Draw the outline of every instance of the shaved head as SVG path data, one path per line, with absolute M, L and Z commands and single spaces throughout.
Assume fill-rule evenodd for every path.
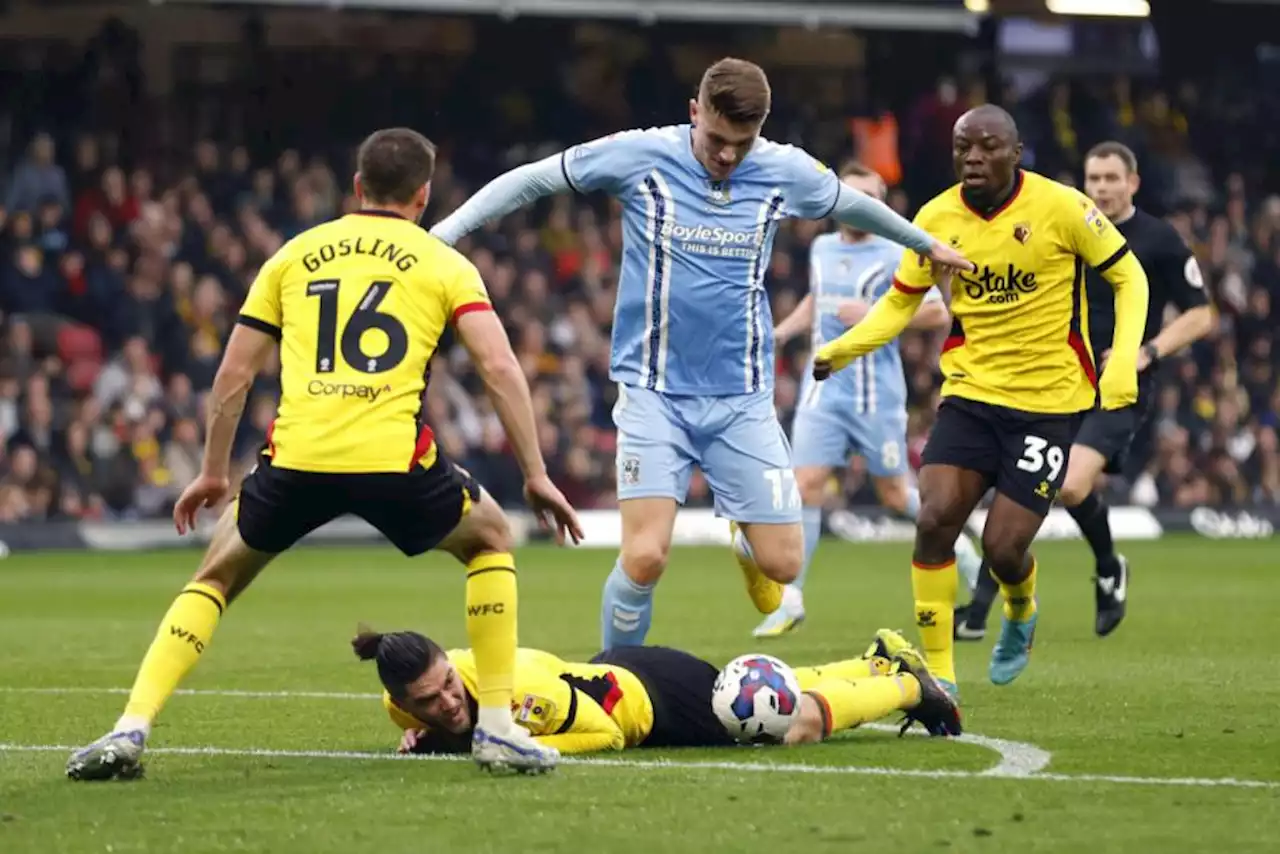
M 993 104 L 983 104 L 966 112 L 958 119 L 955 127 L 958 131 L 962 125 L 974 129 L 980 129 L 987 133 L 996 134 L 1006 137 L 1014 143 L 1019 142 L 1019 132 L 1015 121 L 1011 114 L 1003 108 Z
M 1018 174 L 1018 165 L 1023 151 L 1015 120 L 1005 109 L 992 104 L 984 104 L 970 110 L 960 117 L 953 130 L 953 164 L 965 198 L 971 206 L 980 211 L 995 209 L 1012 193 Z

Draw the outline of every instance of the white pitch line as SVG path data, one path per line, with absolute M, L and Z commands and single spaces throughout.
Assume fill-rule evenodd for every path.
M 981 774 L 998 777 L 1025 777 L 1042 771 L 1050 762 L 1051 754 L 1031 744 L 977 735 L 967 734 L 953 740 L 962 743 L 970 744 L 990 750 L 999 756 L 999 762 Z M 259 699 L 284 699 L 297 698 L 371 701 L 381 699 L 381 695 L 372 693 L 290 691 L 260 691 L 205 689 L 181 689 L 175 693 L 192 696 L 218 696 Z M 55 694 L 128 694 L 128 688 L 66 687 L 0 687 L 0 693 Z M 879 724 L 867 724 L 863 728 L 896 733 L 899 727 Z M 912 733 L 925 734 L 913 728 Z
M 174 694 L 188 696 L 217 696 L 258 699 L 284 699 L 299 698 L 314 699 L 359 700 L 382 699 L 380 694 L 341 692 L 279 691 L 262 691 L 219 689 L 178 689 Z M 66 694 L 110 694 L 127 695 L 131 689 L 107 687 L 14 687 L 2 686 L 0 693 L 39 694 L 61 695 Z
M 1077 775 L 1048 773 L 1019 775 L 953 770 L 908 769 L 870 766 L 826 766 L 809 764 L 715 761 L 639 760 L 563 757 L 561 763 L 570 766 L 659 770 L 703 771 L 709 770 L 751 773 L 783 773 L 945 779 L 1012 779 L 1072 783 L 1109 783 L 1123 785 L 1280 789 L 1280 782 L 1222 778 L 1159 778 L 1086 774 Z M 148 754 L 169 755 L 370 761 L 467 762 L 471 757 L 463 755 L 403 755 L 388 753 L 305 750 L 300 751 L 253 748 L 238 749 L 210 747 L 151 748 Z M 77 748 L 67 745 L 25 745 L 0 743 L 0 753 L 69 752 Z

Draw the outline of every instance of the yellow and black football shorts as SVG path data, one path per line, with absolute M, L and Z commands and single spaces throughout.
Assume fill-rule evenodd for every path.
M 648 693 L 653 709 L 654 717 L 652 730 L 641 747 L 715 747 L 733 745 L 734 741 L 712 710 L 712 695 L 719 668 L 684 651 L 658 646 L 624 646 L 601 651 L 590 663 L 623 668 L 636 676 Z
M 1041 516 L 1046 516 L 1065 479 L 1069 450 L 1083 419 L 1083 413 L 1065 414 L 1033 413 L 951 396 L 941 401 L 935 423 L 922 454 L 922 465 L 948 465 L 984 474 L 988 484 L 1020 505 Z
M 480 500 L 480 486 L 469 474 L 453 465 L 441 453 L 430 468 L 417 466 L 405 473 L 320 473 L 277 468 L 266 455 L 244 480 L 238 500 L 237 521 L 240 537 L 251 549 L 272 554 L 283 552 L 314 530 L 347 513 L 366 520 L 407 556 L 415 556 L 433 549 L 456 528 L 471 505 Z

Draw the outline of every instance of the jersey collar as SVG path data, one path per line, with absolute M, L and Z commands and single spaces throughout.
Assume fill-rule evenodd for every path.
M 371 208 L 354 211 L 352 213 L 357 215 L 401 219 L 407 219 L 400 214 L 393 211 L 382 209 Z

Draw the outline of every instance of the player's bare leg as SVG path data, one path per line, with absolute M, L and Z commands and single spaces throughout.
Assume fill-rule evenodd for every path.
M 776 609 L 754 630 L 753 635 L 758 638 L 779 637 L 797 628 L 804 621 L 803 584 L 817 547 L 821 534 L 821 511 L 827 484 L 832 472 L 829 466 L 803 466 L 795 469 L 795 477 L 802 504 L 802 522 L 803 550 L 801 567 L 795 580 L 783 588 L 780 606 Z
M 478 712 L 471 751 L 476 763 L 487 769 L 512 769 L 526 773 L 538 773 L 556 767 L 560 754 L 553 748 L 542 746 L 512 720 L 511 711 L 517 642 L 517 589 L 515 563 L 511 553 L 513 542 L 506 515 L 491 497 L 481 489 L 480 497 L 438 548 L 454 556 L 467 567 L 466 626 L 476 664 Z
M 757 610 L 765 614 L 772 614 L 782 606 L 784 586 L 798 579 L 804 560 L 804 529 L 799 522 L 785 523 L 738 523 L 736 527 L 734 549 L 737 561 L 743 572 L 749 595 Z
M 955 545 L 973 511 L 988 488 L 988 477 L 978 472 L 950 465 L 925 465 L 918 476 L 921 500 L 912 565 L 912 582 L 916 620 L 930 671 L 953 692 L 956 686 L 953 629 L 955 599 L 958 585 Z
M 603 590 L 601 618 L 602 645 L 603 649 L 643 644 L 651 622 L 654 589 L 667 564 L 677 508 L 675 499 L 664 497 L 642 497 L 619 501 L 621 524 L 621 550 Z
M 905 474 L 886 477 L 872 477 L 872 483 L 877 499 L 881 506 L 902 517 L 915 521 L 919 512 L 920 500 L 919 491 L 910 486 Z M 977 580 L 982 561 L 976 547 L 963 528 L 954 545 L 958 573 L 968 589 L 972 590 Z
M 999 582 L 1004 601 L 1003 616 L 1000 636 L 992 652 L 989 673 L 992 682 L 1001 686 L 1012 682 L 1028 665 L 1037 619 L 1037 603 L 1035 594 L 1036 563 L 1029 549 L 1043 521 L 1043 517 L 998 491 L 988 514 L 984 530 L 983 549 L 992 573 Z
M 142 775 L 141 757 L 153 722 L 181 682 L 201 658 L 226 607 L 243 592 L 275 555 L 251 550 L 240 537 L 236 521 L 236 505 L 229 506 L 218 521 L 199 569 L 171 606 L 141 664 L 123 714 L 111 732 L 72 755 L 65 770 L 72 780 L 128 779 Z
M 1077 444 L 1071 446 L 1064 483 L 1058 497 L 1080 528 L 1095 556 L 1095 596 L 1096 610 L 1095 631 L 1100 636 L 1107 636 L 1122 622 L 1126 614 L 1129 567 L 1125 556 L 1115 553 L 1106 503 L 1095 489 L 1108 461 L 1094 447 Z

